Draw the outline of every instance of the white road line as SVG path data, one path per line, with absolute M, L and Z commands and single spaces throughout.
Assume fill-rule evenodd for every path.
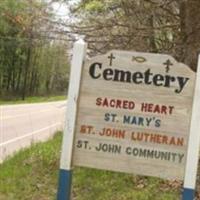
M 7 141 L 0 144 L 0 147 L 2 147 L 6 145 L 17 141 L 25 138 L 38 133 L 40 132 L 56 126 L 61 125 L 63 124 L 61 122 L 57 122 L 59 123 L 56 123 L 50 126 L 37 130 L 25 135 L 18 137 L 15 138 Z

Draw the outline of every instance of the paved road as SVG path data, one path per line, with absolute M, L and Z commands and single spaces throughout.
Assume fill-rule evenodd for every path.
M 14 105 L 0 106 L 0 162 L 2 162 L 7 156 L 20 149 L 24 147 L 28 146 L 33 142 L 46 140 L 54 134 L 56 130 L 62 130 L 63 128 L 66 109 L 66 101 L 58 101 L 60 102 L 42 103 L 32 104 Z

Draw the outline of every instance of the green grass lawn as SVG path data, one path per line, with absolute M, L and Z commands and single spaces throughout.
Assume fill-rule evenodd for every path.
M 24 101 L 22 100 L 17 99 L 15 100 L 1 100 L 0 98 L 0 105 L 12 104 L 16 104 L 31 103 L 47 102 L 55 101 L 66 100 L 67 98 L 67 96 L 63 96 L 65 95 L 61 96 L 47 96 L 31 97 L 27 97 Z
M 58 133 L 53 139 L 45 143 L 34 144 L 31 148 L 23 150 L 15 155 L 15 156 L 5 161 L 0 167 L 0 200 L 52 200 L 56 199 L 59 163 L 61 140 L 62 134 Z M 82 168 L 74 168 L 73 185 L 73 200 L 181 200 L 181 187 L 179 182 L 170 182 L 155 178 L 144 177 L 98 170 Z

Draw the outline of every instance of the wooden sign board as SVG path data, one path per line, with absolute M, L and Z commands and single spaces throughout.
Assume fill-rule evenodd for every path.
M 73 165 L 123 172 L 160 177 L 167 179 L 184 179 L 185 168 L 189 134 L 195 82 L 195 73 L 182 63 L 178 63 L 175 59 L 167 55 L 120 51 L 112 51 L 107 54 L 95 57 L 85 61 L 83 68 L 80 88 L 75 130 L 75 136 L 73 148 Z
M 195 196 L 195 190 L 199 156 L 200 136 L 199 132 L 200 128 L 200 56 L 199 54 L 198 69 L 196 74 L 189 69 L 189 67 L 177 62 L 171 57 L 167 55 L 119 51 L 112 51 L 105 55 L 100 56 L 87 60 L 85 58 L 87 45 L 82 38 L 74 43 L 67 108 L 66 123 L 64 132 L 60 164 L 58 191 L 57 196 L 57 200 L 71 200 L 72 173 L 74 165 L 81 166 L 146 175 L 155 176 L 170 179 L 184 179 L 182 200 L 194 200 Z

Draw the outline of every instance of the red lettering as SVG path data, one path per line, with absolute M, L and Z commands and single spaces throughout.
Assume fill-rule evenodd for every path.
M 174 107 L 175 106 L 169 106 L 169 114 L 172 114 Z
M 141 106 L 141 111 L 144 112 L 156 113 L 168 115 L 171 115 L 174 109 L 174 106 L 169 106 L 156 104 L 148 103 L 150 104 L 146 103 L 142 103 Z
M 113 99 L 110 100 L 110 105 L 111 107 L 115 107 L 115 100 Z
M 158 105 L 156 105 L 154 109 L 154 113 L 160 113 L 160 106 Z
M 142 103 L 141 107 L 141 111 L 146 112 L 148 107 L 148 104 Z
M 162 114 L 167 114 L 167 107 L 166 106 L 162 106 L 161 111 Z
M 105 98 L 103 102 L 103 108 L 104 106 L 108 107 L 109 106 L 107 98 Z
M 135 103 L 133 102 L 129 102 L 129 107 L 127 107 L 131 110 L 134 109 L 135 105 Z
M 117 108 L 121 108 L 121 102 L 122 104 L 121 100 L 117 100 L 116 107 Z
M 148 107 L 148 112 L 153 112 L 153 107 L 154 105 L 153 104 L 149 104 Z
M 100 106 L 102 102 L 102 98 L 97 98 L 96 101 L 96 105 L 99 106 Z
M 122 109 L 126 109 L 133 110 L 135 107 L 135 103 L 132 101 L 125 100 L 115 99 L 101 98 L 97 98 L 96 100 L 96 104 L 97 106 L 108 107 Z
M 124 109 L 128 109 L 128 101 L 126 100 L 124 101 L 123 102 L 123 107 Z

